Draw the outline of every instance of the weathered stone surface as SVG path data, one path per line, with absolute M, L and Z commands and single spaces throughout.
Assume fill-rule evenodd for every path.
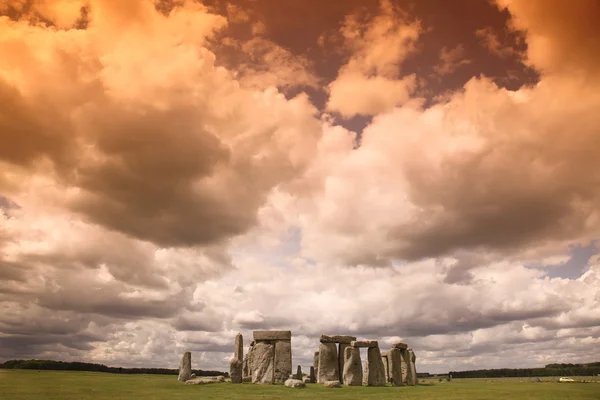
M 249 376 L 248 359 L 248 355 L 247 353 L 244 357 L 243 362 L 243 373 L 242 375 L 243 379 Z
M 399 350 L 404 350 L 408 349 L 408 348 L 407 344 L 401 342 L 397 342 L 392 345 L 392 348 L 401 349 Z
M 292 372 L 292 358 L 291 341 L 287 340 L 280 340 L 275 342 L 274 367 L 274 382 L 279 383 L 283 383 L 289 376 Z
M 196 374 L 194 373 L 191 374 L 191 379 L 195 378 L 196 376 Z
M 178 381 L 180 381 L 184 382 L 190 379 L 192 374 L 191 369 L 191 353 L 186 351 L 182 357 L 182 358 L 179 369 Z
M 249 357 L 248 361 L 253 383 L 266 384 L 272 384 L 274 381 L 274 362 L 275 346 L 267 343 L 258 342 L 253 347 L 251 352 L 249 352 Z
M 350 346 L 360 348 L 369 348 L 378 347 L 378 341 L 351 341 L 350 344 Z
M 363 377 L 362 364 L 360 356 L 360 349 L 353 347 L 346 347 L 344 353 L 345 363 L 344 361 L 343 380 L 344 385 L 351 386 L 362 386 Z
M 339 343 L 350 344 L 351 341 L 355 341 L 357 338 L 353 336 L 341 335 L 321 335 L 320 340 L 321 343 Z
M 212 377 L 197 377 L 186 381 L 185 383 L 190 385 L 197 384 L 195 385 L 203 384 L 220 383 L 225 382 L 225 377 L 223 376 L 216 376 Z
M 281 340 L 291 340 L 291 331 L 254 331 L 253 336 L 255 341 L 260 341 Z
M 243 375 L 243 362 L 239 360 L 234 357 L 230 362 L 230 374 L 231 382 L 235 384 L 236 383 L 242 383 Z
M 252 377 L 250 376 L 245 377 L 243 379 L 243 383 L 251 383 L 252 381 Z
M 397 348 L 392 348 L 388 353 L 389 377 L 388 381 L 394 386 L 403 386 L 404 384 L 402 376 L 402 361 L 401 350 Z
M 333 388 L 341 388 L 342 386 L 340 382 L 336 380 L 332 381 L 325 381 L 324 383 L 324 387 Z
M 365 361 L 365 363 L 363 373 L 363 385 L 367 385 L 368 384 L 369 366 L 368 357 Z
M 377 347 L 369 347 L 367 352 L 369 369 L 367 384 L 370 386 L 385 386 L 386 384 L 384 366 L 382 360 L 380 349 Z
M 315 367 L 311 366 L 310 368 L 310 372 L 309 377 L 310 383 L 316 383 Z
M 287 379 L 284 383 L 285 386 L 293 388 L 304 388 L 306 387 L 305 383 L 301 380 L 297 379 Z
M 303 378 L 302 370 L 300 365 L 297 366 L 297 371 L 295 377 L 295 379 L 302 380 Z
M 413 350 L 409 348 L 407 351 L 409 357 L 407 361 L 408 372 L 407 373 L 407 384 L 412 386 L 417 385 L 418 381 L 417 382 L 416 372 L 417 374 L 416 367 L 416 357 Z
M 318 374 L 319 358 L 319 353 L 318 351 L 314 353 L 313 364 L 316 373 L 317 372 Z
M 387 353 L 382 353 L 382 360 L 384 367 L 386 382 L 390 382 L 389 377 L 389 367 L 390 369 L 389 362 L 388 353 L 386 352 Z
M 406 384 L 407 380 L 407 365 L 406 360 L 403 354 L 404 354 L 405 350 L 401 350 L 401 362 L 402 380 L 403 384 Z
M 323 383 L 327 381 L 337 381 L 339 374 L 338 366 L 337 347 L 335 343 L 321 343 L 319 349 L 319 355 L 318 382 Z
M 235 338 L 234 351 L 234 358 L 242 362 L 243 362 L 243 339 L 242 334 L 238 333 Z
M 310 377 L 306 376 L 307 377 L 303 377 L 302 381 L 305 383 L 315 383 L 311 381 Z
M 338 367 L 339 375 L 338 380 L 343 383 L 343 375 L 345 359 L 345 349 L 350 345 L 345 343 L 340 343 L 338 346 Z

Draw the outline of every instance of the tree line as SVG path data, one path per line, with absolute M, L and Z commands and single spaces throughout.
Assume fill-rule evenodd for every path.
M 533 368 L 511 369 L 508 368 L 460 371 L 451 371 L 449 374 L 454 378 L 485 378 L 508 377 L 532 377 L 555 376 L 595 376 L 600 374 L 600 362 L 594 362 L 585 364 L 549 364 L 542 368 Z
M 10 360 L 0 365 L 0 368 L 7 369 L 53 370 L 85 371 L 94 372 L 121 373 L 122 374 L 153 374 L 178 375 L 178 369 L 158 368 L 133 368 L 111 367 L 101 364 L 81 362 L 68 362 L 49 360 L 39 360 L 33 359 L 31 360 Z M 222 375 L 228 378 L 230 373 L 210 370 L 199 370 L 191 370 L 198 376 L 215 376 Z

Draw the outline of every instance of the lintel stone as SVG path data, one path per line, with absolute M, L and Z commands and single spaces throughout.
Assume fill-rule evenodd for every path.
M 351 342 L 356 340 L 357 338 L 353 336 L 341 335 L 321 335 L 320 340 L 321 343 L 333 343 L 350 344 Z
M 392 344 L 392 348 L 394 348 L 404 350 L 408 349 L 408 348 L 407 344 L 400 342 Z
M 291 340 L 291 335 L 292 337 L 291 331 L 254 331 L 253 336 L 255 341 L 283 340 Z
M 378 341 L 352 341 L 350 344 L 350 346 L 354 347 L 363 348 L 371 348 L 378 347 Z

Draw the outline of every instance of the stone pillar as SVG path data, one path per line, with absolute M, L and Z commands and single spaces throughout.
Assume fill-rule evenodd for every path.
M 368 385 L 369 367 L 369 362 L 368 357 L 365 361 L 362 380 L 363 385 Z
M 321 343 L 319 349 L 318 374 L 318 382 L 323 383 L 327 381 L 334 381 L 339 379 L 339 367 L 337 353 L 337 347 L 335 343 Z
M 180 381 L 184 382 L 190 379 L 192 374 L 191 367 L 191 353 L 189 352 L 185 352 L 182 358 L 179 369 L 178 381 Z
M 389 353 L 385 352 L 383 353 L 382 354 L 382 360 L 384 367 L 386 382 L 389 382 L 389 371 L 388 354 Z
M 338 367 L 339 375 L 338 380 L 343 383 L 343 375 L 345 359 L 345 349 L 350 345 L 346 343 L 339 343 L 338 348 Z
M 257 342 L 253 347 L 252 351 L 249 355 L 249 368 L 252 374 L 252 383 L 266 384 L 270 384 L 274 383 L 274 361 L 275 345 L 265 342 Z
M 291 340 L 280 340 L 275 343 L 274 365 L 275 363 L 274 378 L 274 383 L 284 383 L 288 379 L 290 374 L 292 374 L 292 359 Z
M 418 381 L 416 374 L 417 374 L 416 367 L 416 355 L 415 355 L 413 350 L 412 349 L 408 349 L 409 358 L 410 362 L 408 368 L 410 375 L 411 373 L 411 378 L 412 378 L 409 384 L 412 385 L 417 385 Z
M 368 356 L 369 369 L 368 380 L 368 386 L 386 386 L 385 376 L 385 372 L 381 354 L 379 347 L 369 347 L 367 352 Z
M 310 383 L 316 383 L 315 369 L 314 366 L 311 366 L 310 369 L 310 373 L 309 377 L 310 379 Z
M 349 386 L 361 386 L 363 381 L 362 363 L 360 356 L 360 349 L 348 346 L 344 350 L 344 357 L 343 384 Z
M 406 349 L 401 350 L 403 366 L 406 366 L 406 376 L 403 382 L 407 385 L 411 386 L 416 385 L 416 373 L 414 369 L 414 365 L 412 361 L 410 351 Z
M 319 360 L 319 351 L 318 351 L 314 353 L 313 364 L 316 373 L 317 372 L 318 374 Z
M 394 386 L 403 386 L 404 384 L 402 373 L 402 361 L 401 350 L 396 348 L 392 348 L 388 353 L 389 377 L 389 382 Z
M 230 363 L 230 375 L 232 383 L 242 383 L 243 379 L 243 339 L 242 334 L 238 333 L 235 338 L 234 352 L 234 356 Z
M 303 380 L 303 376 L 302 372 L 301 367 L 302 366 L 298 365 L 296 374 L 294 379 Z

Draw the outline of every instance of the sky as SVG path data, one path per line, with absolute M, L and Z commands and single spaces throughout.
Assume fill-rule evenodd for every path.
M 183 351 L 191 351 L 193 368 L 228 370 L 236 333 L 241 332 L 248 346 L 253 330 L 292 330 L 293 363 L 308 370 L 322 334 L 347 334 L 378 341 L 383 351 L 402 340 L 415 350 L 419 372 L 441 373 L 453 370 L 536 367 L 558 362 L 600 361 L 600 51 L 600 3 L 595 0 L 398 1 L 151 0 L 0 0 L 0 361 L 17 358 L 77 360 L 127 367 L 177 367 Z

